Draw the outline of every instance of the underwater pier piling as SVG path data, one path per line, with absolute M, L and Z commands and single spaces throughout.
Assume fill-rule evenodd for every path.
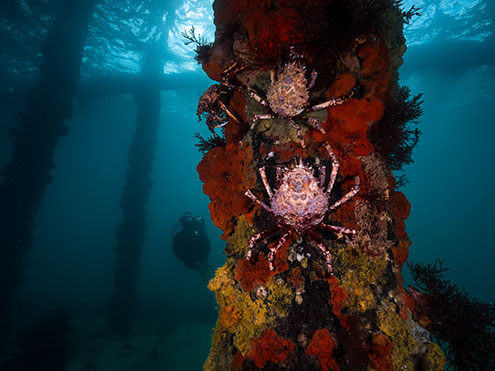
M 216 0 L 214 4 L 216 31 L 215 42 L 202 57 L 203 70 L 230 93 L 218 96 L 231 115 L 224 128 L 225 144 L 215 140 L 197 168 L 205 192 L 211 199 L 209 207 L 213 223 L 224 232 L 226 261 L 208 285 L 215 292 L 219 313 L 205 370 L 394 370 L 407 369 L 442 370 L 445 364 L 444 354 L 428 333 L 413 317 L 414 299 L 404 290 L 401 269 L 407 258 L 410 241 L 404 228 L 411 205 L 398 189 L 392 171 L 409 161 L 418 133 L 408 128 L 407 123 L 420 115 L 419 97 L 409 98 L 407 89 L 398 87 L 398 70 L 406 48 L 402 30 L 403 23 L 413 13 L 402 10 L 399 2 L 388 0 L 366 1 L 362 0 L 342 1 L 320 0 L 260 1 Z M 290 197 L 302 189 L 306 200 L 323 191 L 328 201 L 318 201 L 326 216 L 321 220 L 301 221 L 315 210 Z M 309 172 L 307 183 L 291 184 L 297 168 Z M 307 210 L 308 214 L 298 215 L 290 210 Z M 208 113 L 222 117 L 220 109 Z
M 76 84 L 79 79 L 83 49 L 94 4 L 92 0 L 62 1 L 61 9 L 44 41 L 42 50 L 43 60 L 40 66 L 40 74 L 38 84 L 29 91 L 25 112 L 19 115 L 20 122 L 14 134 L 14 144 L 10 162 L 1 170 L 0 177 L 0 335 L 1 340 L 8 327 L 9 317 L 17 288 L 22 284 L 26 255 L 32 244 L 33 221 L 45 192 L 46 188 L 51 182 L 50 170 L 55 167 L 53 159 L 56 146 L 60 137 L 67 135 L 68 130 L 64 123 L 72 116 L 72 101 L 75 95 Z
M 139 275 L 139 264 L 147 227 L 147 209 L 149 193 L 151 189 L 153 164 L 160 120 L 161 102 L 161 88 L 152 82 L 156 76 L 160 76 L 162 72 L 162 57 L 156 45 L 148 55 L 142 68 L 141 78 L 151 83 L 142 85 L 141 89 L 135 93 L 135 98 L 138 108 L 136 120 L 136 129 L 130 146 L 128 158 L 128 166 L 121 204 L 122 212 L 122 221 L 116 233 L 117 243 L 115 248 L 116 254 L 116 260 L 114 264 L 114 292 L 111 300 L 107 323 L 111 331 L 120 334 L 126 334 L 130 332 L 138 303 L 137 286 Z

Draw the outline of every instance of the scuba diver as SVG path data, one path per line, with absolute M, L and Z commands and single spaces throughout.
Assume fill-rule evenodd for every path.
M 204 218 L 200 216 L 193 216 L 191 212 L 185 212 L 179 219 L 177 223 L 173 225 L 170 232 L 172 237 L 172 247 L 175 255 L 184 263 L 186 267 L 199 271 L 206 283 L 213 275 L 213 271 L 207 260 L 210 249 L 210 242 L 206 231 Z

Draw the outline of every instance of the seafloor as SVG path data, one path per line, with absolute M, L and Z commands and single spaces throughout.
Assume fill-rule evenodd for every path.
M 153 321 L 141 321 L 136 323 L 136 331 L 126 338 L 111 336 L 105 331 L 104 318 L 88 317 L 73 321 L 70 335 L 71 343 L 78 345 L 71 350 L 71 358 L 68 364 L 67 371 L 109 371 L 113 370 L 126 371 L 149 371 L 177 370 L 186 371 L 201 370 L 209 350 L 213 328 L 213 324 L 209 322 L 192 322 L 180 323 L 173 327 L 168 324 L 160 323 Z

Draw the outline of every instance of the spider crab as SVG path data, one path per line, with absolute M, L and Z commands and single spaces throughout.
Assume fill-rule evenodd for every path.
M 295 119 L 305 121 L 325 133 L 320 121 L 315 118 L 303 116 L 303 113 L 321 110 L 331 106 L 335 106 L 344 103 L 346 99 L 353 95 L 352 91 L 342 98 L 333 98 L 325 102 L 309 107 L 309 90 L 314 86 L 317 76 L 317 71 L 312 71 L 310 81 L 306 78 L 306 67 L 296 60 L 286 63 L 276 76 L 273 70 L 271 73 L 271 84 L 266 93 L 266 100 L 261 97 L 251 90 L 248 91 L 249 96 L 254 99 L 259 103 L 269 109 L 272 113 L 258 114 L 254 115 L 250 128 L 253 129 L 259 120 L 279 118 L 288 119 L 290 124 L 296 129 L 303 148 L 305 146 L 300 125 L 295 122 Z M 292 57 L 294 60 L 294 53 Z
M 318 178 L 314 175 L 315 171 L 313 167 L 305 165 L 301 159 L 292 169 L 277 167 L 277 180 L 279 187 L 273 191 L 268 181 L 264 167 L 259 168 L 259 172 L 266 191 L 270 199 L 269 205 L 262 201 L 249 190 L 244 194 L 264 209 L 277 221 L 276 225 L 251 237 L 248 247 L 246 259 L 251 259 L 254 246 L 259 240 L 274 234 L 279 230 L 283 233 L 275 246 L 270 248 L 268 259 L 270 270 L 274 269 L 273 263 L 276 252 L 292 234 L 304 235 L 315 242 L 324 254 L 329 273 L 332 273 L 332 259 L 331 254 L 315 233 L 316 228 L 340 233 L 346 235 L 355 235 L 356 231 L 352 229 L 323 223 L 324 219 L 328 212 L 334 210 L 358 193 L 360 184 L 359 176 L 354 177 L 355 183 L 353 188 L 335 203 L 330 204 L 329 199 L 338 173 L 339 163 L 336 156 L 328 144 L 325 147 L 332 161 L 332 168 L 328 184 L 325 187 L 326 173 L 326 166 L 318 166 Z
M 213 134 L 215 138 L 219 138 L 214 129 L 225 126 L 228 122 L 229 118 L 237 122 L 240 122 L 236 117 L 227 107 L 229 101 L 232 95 L 232 91 L 235 87 L 230 81 L 233 76 L 244 69 L 244 66 L 239 66 L 237 61 L 234 61 L 227 69 L 222 72 L 222 82 L 211 86 L 204 92 L 199 101 L 196 113 L 200 121 L 203 114 L 206 116 L 206 123 L 209 129 Z

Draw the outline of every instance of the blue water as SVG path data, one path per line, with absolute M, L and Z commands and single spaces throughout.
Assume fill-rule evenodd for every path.
M 451 268 L 447 275 L 478 299 L 489 302 L 495 301 L 493 265 L 495 261 L 495 241 L 493 231 L 493 212 L 495 208 L 495 40 L 493 32 L 494 3 L 490 0 L 468 1 L 406 1 L 405 7 L 415 4 L 424 8 L 423 14 L 406 27 L 408 46 L 400 72 L 400 83 L 409 86 L 414 94 L 423 93 L 425 101 L 419 127 L 423 133 L 413 155 L 414 163 L 404 168 L 409 182 L 402 190 L 413 205 L 406 229 L 412 241 L 410 261 L 432 262 L 437 258 L 447 259 L 445 265 Z M 152 7 L 151 16 L 138 7 L 119 20 L 117 2 L 101 2 L 97 9 L 98 18 L 92 21 L 82 69 L 82 80 L 87 81 L 118 73 L 138 73 L 142 54 L 136 45 L 145 45 L 157 30 L 139 28 L 139 16 L 162 20 L 162 31 L 169 35 L 165 47 L 169 60 L 164 67 L 164 73 L 198 72 L 197 84 L 192 88 L 162 91 L 161 119 L 148 210 L 148 230 L 141 260 L 139 288 L 141 314 L 180 325 L 170 343 L 187 344 L 196 351 L 188 369 L 197 370 L 208 353 L 211 330 L 216 321 L 215 301 L 198 272 L 187 269 L 171 251 L 169 230 L 184 211 L 206 217 L 212 248 L 209 260 L 213 267 L 222 266 L 224 244 L 219 237 L 221 233 L 209 220 L 208 199 L 204 194 L 195 168 L 202 156 L 195 148 L 194 133 L 208 134 L 204 123 L 198 123 L 195 113 L 198 99 L 211 82 L 198 69 L 191 50 L 183 45 L 180 32 L 192 25 L 212 41 L 214 31 L 210 1 L 165 2 L 162 7 Z M 113 289 L 114 234 L 121 217 L 120 204 L 127 166 L 127 152 L 135 128 L 136 106 L 132 97 L 124 95 L 94 99 L 89 105 L 75 105 L 72 119 L 68 123 L 69 135 L 61 140 L 55 155 L 56 168 L 36 218 L 35 240 L 29 255 L 25 282 L 20 291 L 14 323 L 22 328 L 63 306 L 77 318 L 102 318 Z M 21 1 L 24 13 L 44 12 L 45 16 L 30 24 L 0 15 L 0 31 L 9 33 L 8 25 L 17 31 L 12 44 L 4 44 L 0 56 L 0 74 L 7 92 L 36 82 L 40 45 L 55 12 L 49 1 L 34 5 Z M 2 105 L 3 119 L 0 129 L 0 166 L 9 160 L 8 128 L 15 127 L 17 113 Z M 131 24 L 129 32 L 115 36 L 122 24 Z M 171 369 L 177 365 L 169 360 Z
M 494 256 L 495 239 L 492 233 L 492 211 L 495 204 L 495 196 L 492 191 L 495 184 L 495 154 L 493 150 L 495 135 L 494 121 L 495 117 L 494 95 L 495 91 L 495 66 L 481 65 L 453 74 L 446 74 L 438 69 L 405 74 L 404 83 L 412 87 L 414 91 L 424 93 L 424 113 L 420 124 L 423 134 L 414 155 L 415 163 L 405 169 L 410 182 L 403 190 L 412 205 L 411 215 L 407 221 L 407 230 L 413 243 L 410 249 L 410 260 L 432 262 L 438 257 L 446 260 L 446 265 L 452 269 L 446 275 L 467 289 L 472 295 L 485 301 L 493 301 L 495 297 L 492 263 Z M 403 68 L 406 72 L 408 67 L 407 61 Z

